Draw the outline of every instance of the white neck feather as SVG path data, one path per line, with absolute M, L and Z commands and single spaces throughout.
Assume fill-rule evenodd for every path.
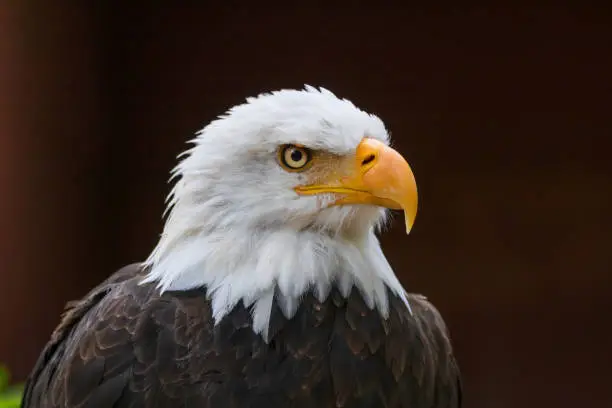
M 198 287 L 206 287 L 211 300 L 213 316 L 217 323 L 232 310 L 241 300 L 246 307 L 252 307 L 253 330 L 267 339 L 267 335 L 273 299 L 276 291 L 277 300 L 285 316 L 290 319 L 296 312 L 302 295 L 312 289 L 320 301 L 325 301 L 332 287 L 336 286 L 344 296 L 348 296 L 353 288 L 359 290 L 369 308 L 377 308 L 383 317 L 387 317 L 389 310 L 386 286 L 407 303 L 404 289 L 393 272 L 382 251 L 372 228 L 357 240 L 342 238 L 311 230 L 298 231 L 291 229 L 260 230 L 231 228 L 222 230 L 182 236 L 173 242 L 163 238 L 146 263 L 152 269 L 143 282 L 156 282 L 161 291 L 190 289 Z

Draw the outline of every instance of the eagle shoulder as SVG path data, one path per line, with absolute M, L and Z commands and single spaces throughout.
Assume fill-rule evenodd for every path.
M 412 313 L 408 312 L 405 307 L 399 307 L 398 315 L 407 321 L 412 322 L 406 327 L 412 327 L 408 336 L 408 344 L 403 346 L 408 352 L 408 358 L 411 362 L 409 370 L 404 370 L 403 378 L 414 387 L 414 394 L 422 400 L 421 405 L 416 404 L 417 407 L 448 408 L 460 408 L 462 404 L 462 394 L 461 373 L 454 353 L 448 328 L 439 310 L 424 296 L 420 294 L 408 294 L 407 299 L 411 307 Z M 428 370 L 421 367 L 436 367 L 433 371 Z M 398 308 L 399 304 L 396 299 L 394 307 Z M 430 400 L 424 405 L 424 400 Z
M 68 379 L 68 368 L 63 364 L 69 347 L 75 344 L 75 332 L 82 332 L 90 327 L 83 327 L 84 323 L 91 326 L 89 313 L 102 302 L 115 287 L 128 280 L 136 278 L 142 274 L 141 264 L 134 263 L 120 269 L 92 290 L 80 300 L 67 302 L 66 306 L 60 322 L 53 332 L 49 341 L 44 347 L 29 376 L 26 381 L 21 406 L 21 408 L 67 406 L 59 395 L 62 387 L 62 382 Z
M 360 295 L 352 293 L 338 311 L 330 344 L 330 364 L 337 406 L 365 407 L 376 406 L 422 408 L 461 408 L 461 387 L 459 370 L 453 352 L 447 328 L 439 312 L 424 296 L 413 294 L 407 296 L 412 312 L 408 310 L 403 300 L 389 292 L 389 317 L 383 320 L 376 310 L 369 309 Z

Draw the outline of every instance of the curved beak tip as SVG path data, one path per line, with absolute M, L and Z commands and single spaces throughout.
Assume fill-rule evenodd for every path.
M 406 212 L 404 213 L 405 221 L 406 235 L 409 235 L 413 227 L 414 223 L 414 218 L 411 218 Z
M 406 230 L 406 235 L 409 235 L 412 228 L 412 225 L 408 219 L 406 218 L 405 222 Z

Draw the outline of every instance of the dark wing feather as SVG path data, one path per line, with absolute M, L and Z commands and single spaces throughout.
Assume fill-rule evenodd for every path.
M 461 386 L 459 369 L 453 354 L 448 332 L 443 320 L 433 305 L 420 295 L 408 295 L 413 314 L 411 315 L 401 300 L 389 293 L 391 312 L 387 321 L 380 319 L 377 311 L 369 309 L 359 294 L 354 291 L 345 302 L 345 306 L 338 309 L 330 345 L 330 366 L 338 407 L 362 408 L 370 407 L 405 408 L 461 408 Z M 344 300 L 337 296 L 337 303 L 342 304 Z
M 82 318 L 106 296 L 113 287 L 119 283 L 132 278 L 141 271 L 137 263 L 122 268 L 101 284 L 96 287 L 81 300 L 68 303 L 60 323 L 52 334 L 51 338 L 39 356 L 30 375 L 26 381 L 21 406 L 25 408 L 43 406 L 42 401 L 47 393 L 47 388 L 57 372 L 59 363 L 66 350 L 66 341 Z
M 413 321 L 412 325 L 416 330 L 411 345 L 417 344 L 422 346 L 422 352 L 418 352 L 418 348 L 408 347 L 410 366 L 402 376 L 406 384 L 410 384 L 414 387 L 420 383 L 428 392 L 421 395 L 421 404 L 416 407 L 449 408 L 461 408 L 461 377 L 459 367 L 453 352 L 448 330 L 444 321 L 438 310 L 422 295 L 411 294 L 408 299 L 413 311 L 412 316 L 396 298 L 392 303 L 399 309 L 398 314 L 405 321 Z M 387 341 L 394 342 L 393 335 Z
M 142 271 L 139 264 L 132 264 L 121 269 L 95 288 L 81 300 L 69 303 L 60 323 L 53 333 L 49 342 L 44 348 L 27 381 L 21 406 L 25 408 L 36 407 L 111 407 L 125 394 L 131 372 L 133 353 L 131 340 L 140 309 L 138 302 L 128 296 L 119 288 L 126 288 L 125 283 L 131 281 L 136 282 Z M 133 307 L 126 307 L 130 302 Z

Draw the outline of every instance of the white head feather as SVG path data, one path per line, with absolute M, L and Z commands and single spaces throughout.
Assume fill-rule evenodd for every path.
M 248 99 L 205 127 L 193 141 L 193 145 L 173 172 L 178 179 L 169 197 L 167 220 L 159 242 L 145 263 L 151 269 L 144 282 L 156 282 L 161 291 L 206 287 L 211 300 L 214 320 L 218 322 L 240 302 L 253 309 L 253 330 L 266 338 L 274 293 L 286 317 L 291 318 L 297 310 L 302 294 L 312 289 L 322 302 L 334 283 L 346 297 L 355 286 L 371 309 L 377 307 L 383 317 L 388 315 L 387 287 L 406 302 L 405 292 L 382 252 L 374 230 L 385 219 L 386 209 L 366 205 L 325 207 L 327 198 L 297 195 L 293 188 L 303 180 L 303 174 L 284 171 L 277 163 L 276 154 L 279 145 L 293 143 L 342 155 L 353 153 L 364 135 L 389 144 L 389 136 L 381 119 L 357 108 L 350 101 L 338 98 L 329 91 L 306 86 L 305 90 L 283 90 Z

